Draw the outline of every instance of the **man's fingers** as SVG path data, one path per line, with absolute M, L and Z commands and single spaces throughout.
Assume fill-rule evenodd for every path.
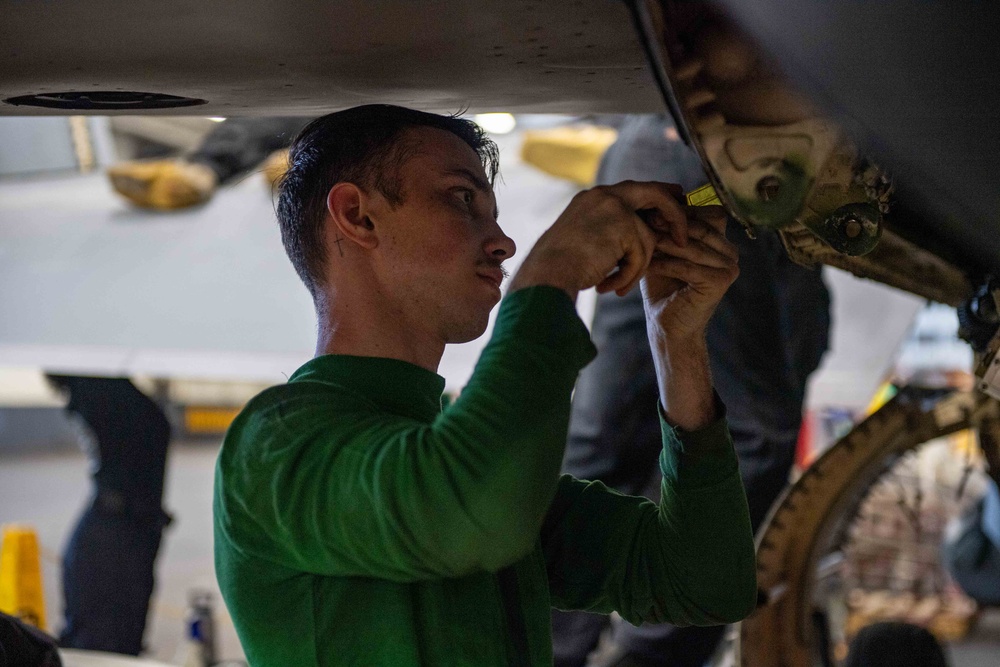
M 616 290 L 619 296 L 623 296 L 632 290 L 641 279 L 647 270 L 650 262 L 656 250 L 657 234 L 639 218 L 636 221 L 637 240 L 639 244 L 640 258 L 638 269 L 630 283 L 623 287 Z
M 698 264 L 682 258 L 667 256 L 654 256 L 649 266 L 648 273 L 662 277 L 679 279 L 690 285 L 698 291 L 712 287 L 720 288 L 724 291 L 739 275 L 738 266 L 732 265 L 722 268 Z
M 713 266 L 726 266 L 739 263 L 739 253 L 735 247 L 719 242 L 711 237 L 699 240 L 689 239 L 687 246 L 679 246 L 670 238 L 661 237 L 657 242 L 656 247 L 657 254 L 666 254 Z
M 680 245 L 684 245 L 687 240 L 688 217 L 675 194 L 681 191 L 669 183 L 625 181 L 612 186 L 606 186 L 606 190 L 621 198 L 628 206 L 637 212 L 642 212 L 641 216 L 657 231 L 666 232 Z
M 686 213 L 690 218 L 702 221 L 710 226 L 719 233 L 725 235 L 728 218 L 727 213 L 724 207 L 715 205 L 709 206 L 685 206 L 684 208 Z
M 604 294 L 613 291 L 617 292 L 620 288 L 621 283 L 620 276 L 620 270 L 610 275 L 601 282 L 597 284 L 595 288 L 598 294 Z
M 737 261 L 733 258 L 722 254 L 713 249 L 706 246 L 700 242 L 691 240 L 686 247 L 676 246 L 672 240 L 666 239 L 658 244 L 654 258 L 671 257 L 682 259 L 698 265 L 722 269 L 738 265 Z
M 656 248 L 658 253 L 678 257 L 702 264 L 719 268 L 724 268 L 739 261 L 739 253 L 737 247 L 711 228 L 700 222 L 694 222 L 691 228 L 691 237 L 686 246 L 678 246 L 670 237 L 660 236 L 657 240 Z
M 629 292 L 639 281 L 645 273 L 656 247 L 656 234 L 639 219 L 635 220 L 635 236 L 630 239 L 623 258 L 619 262 L 618 271 L 608 276 L 596 287 L 600 293 L 615 291 L 621 296 Z
M 618 270 L 608 276 L 596 286 L 597 292 L 601 294 L 614 291 L 620 295 L 625 294 L 641 278 L 649 263 L 640 263 L 637 257 L 638 253 L 633 250 L 627 253 L 620 262 Z
M 661 236 L 667 236 L 671 238 L 680 245 L 686 244 L 690 238 L 690 221 L 686 217 L 682 226 L 665 218 L 658 209 L 648 208 L 637 212 L 647 226 Z M 683 235 L 683 240 L 677 240 Z
M 684 189 L 681 185 L 674 183 L 664 183 L 666 188 L 679 202 L 686 201 Z
M 694 220 L 689 225 L 689 237 L 699 242 L 736 261 L 739 259 L 739 251 L 736 245 L 730 242 L 724 234 L 708 223 L 698 220 Z M 663 235 L 657 240 L 664 240 Z

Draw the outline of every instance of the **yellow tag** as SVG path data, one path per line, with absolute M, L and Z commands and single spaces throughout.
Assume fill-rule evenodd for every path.
M 187 432 L 193 434 L 220 434 L 225 432 L 241 410 L 240 408 L 220 408 L 187 406 L 184 411 L 184 425 Z
M 686 194 L 687 204 L 691 206 L 723 205 L 711 184 L 706 184 Z

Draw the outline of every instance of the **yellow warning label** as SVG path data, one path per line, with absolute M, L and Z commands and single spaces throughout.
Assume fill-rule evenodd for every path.
M 716 192 L 711 184 L 706 184 L 686 194 L 687 204 L 691 206 L 723 205 L 721 201 L 718 197 Z
M 0 611 L 14 616 L 41 629 L 46 631 L 46 624 L 39 545 L 37 535 L 33 529 L 26 526 L 8 525 L 3 527 L 2 540 L 0 544 Z

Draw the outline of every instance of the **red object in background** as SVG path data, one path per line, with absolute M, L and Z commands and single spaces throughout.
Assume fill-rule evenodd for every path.
M 852 409 L 827 406 L 814 409 L 809 409 L 804 412 L 796 446 L 795 467 L 798 472 L 804 471 L 822 454 L 832 445 L 851 431 L 860 418 L 859 414 Z
M 814 442 L 815 424 L 816 415 L 814 410 L 807 410 L 804 411 L 796 445 L 795 460 L 795 466 L 798 473 L 806 470 L 815 458 Z

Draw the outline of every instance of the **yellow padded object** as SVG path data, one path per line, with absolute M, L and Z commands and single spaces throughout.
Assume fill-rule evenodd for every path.
M 601 158 L 617 137 L 617 132 L 612 128 L 593 126 L 568 126 L 549 129 L 525 131 L 521 151 L 521 160 L 551 175 L 568 180 L 582 186 L 590 186 L 594 183 Z
M 211 198 L 217 187 L 217 176 L 208 166 L 178 160 L 156 160 L 145 162 L 128 162 L 109 168 L 107 173 L 112 186 L 119 194 L 139 207 L 161 210 L 174 210 L 200 204 Z
M 5 525 L 3 531 L 0 546 L 0 610 L 42 630 L 46 631 L 46 621 L 39 546 L 36 532 L 28 526 L 16 525 Z
M 277 190 L 280 180 L 288 169 L 289 165 L 289 152 L 286 148 L 272 152 L 262 165 L 263 174 L 273 193 Z

